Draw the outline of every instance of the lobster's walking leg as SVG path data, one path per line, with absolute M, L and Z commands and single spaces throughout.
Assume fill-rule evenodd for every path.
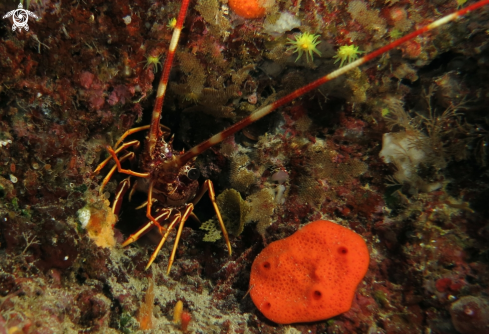
M 152 174 L 148 172 L 146 173 L 141 173 L 135 172 L 130 170 L 122 169 L 120 160 L 118 158 L 114 150 L 109 146 L 107 146 L 107 149 L 116 163 L 118 170 L 119 173 L 122 173 L 138 177 L 145 178 L 149 178 L 151 175 Z
M 134 209 L 137 210 L 138 210 L 142 208 L 146 207 L 148 202 L 146 201 L 140 205 L 139 206 Z M 158 200 L 154 199 L 153 198 L 153 202 L 155 202 Z
M 113 175 L 114 174 L 117 167 L 117 165 L 114 165 L 104 179 L 99 189 L 99 194 L 102 194 L 104 188 L 110 180 Z M 134 153 L 133 152 L 129 152 L 120 159 L 121 162 L 125 161 L 126 159 L 130 159 L 131 161 L 134 157 Z
M 119 139 L 114 146 L 114 148 L 118 148 L 118 147 L 125 138 L 130 135 L 138 132 L 146 130 L 150 128 L 150 125 L 145 125 L 147 126 L 135 127 L 137 128 L 132 128 L 126 131 Z
M 181 214 L 179 211 L 173 218 L 171 222 L 168 226 L 164 235 L 163 235 L 161 240 L 157 247 L 151 256 L 145 269 L 146 270 L 149 268 L 156 258 L 159 252 L 163 246 L 167 239 L 171 230 L 177 222 L 181 220 Z
M 140 131 L 148 130 L 151 126 L 152 125 L 145 125 L 147 126 L 135 127 L 137 128 L 132 128 L 126 131 L 119 139 L 114 146 L 114 148 L 118 148 L 118 147 L 125 138 L 130 135 L 136 133 Z M 160 123 L 160 128 L 163 128 L 162 134 L 163 132 L 163 134 L 172 132 L 171 131 L 170 128 L 167 127 L 161 124 Z
M 174 261 L 175 256 L 178 245 L 184 225 L 188 218 L 188 217 L 193 210 L 194 206 L 191 202 L 190 204 L 188 204 L 185 211 L 180 220 L 180 225 L 178 229 L 173 248 L 169 261 L 167 271 L 167 275 L 170 273 L 171 267 Z M 169 233 L 170 229 L 169 228 L 165 235 Z
M 115 150 L 116 155 L 117 154 L 121 151 L 129 147 L 133 146 L 136 148 L 138 148 L 140 144 L 141 143 L 137 140 L 133 140 L 123 145 Z M 112 156 L 107 157 L 102 163 L 99 164 L 92 174 L 93 175 L 95 175 L 103 169 L 112 158 Z
M 154 223 L 153 221 L 150 221 L 135 233 L 133 234 L 122 243 L 122 247 L 125 247 L 130 244 L 136 241 L 143 235 L 156 225 Z M 166 220 L 169 218 L 172 211 L 172 209 L 167 209 L 158 216 L 156 218 L 157 221 Z M 159 223 L 158 223 L 157 222 L 157 226 L 161 231 L 162 227 Z
M 123 144 L 120 148 L 119 146 L 126 137 L 135 133 L 149 129 L 151 125 L 143 126 L 127 130 L 119 139 L 114 146 L 115 152 L 117 155 L 121 151 L 131 146 L 135 146 L 135 148 L 138 148 L 140 144 L 138 140 L 134 140 Z M 99 164 L 92 174 L 95 175 L 99 173 L 107 164 L 113 156 L 110 156 L 103 161 L 103 162 Z M 160 124 L 160 128 L 163 128 L 162 134 L 169 134 L 171 130 L 165 126 Z
M 156 224 L 159 224 L 153 216 L 152 217 L 151 210 L 153 202 L 153 198 L 152 196 L 154 184 L 156 182 L 152 181 L 151 180 L 148 192 L 147 209 L 146 213 L 146 217 L 152 221 Z
M 122 205 L 123 198 L 125 194 L 130 187 L 130 176 L 119 183 L 119 185 L 116 191 L 115 197 L 113 203 L 112 209 L 112 213 L 118 215 Z M 115 170 L 115 168 L 112 169 Z
M 198 194 L 195 197 L 192 202 L 194 205 L 199 202 L 203 195 L 208 191 L 209 197 L 212 203 L 218 219 L 228 250 L 229 255 L 232 255 L 232 250 L 229 239 L 228 234 L 222 219 L 215 197 L 215 192 L 212 181 L 206 180 L 200 189 Z
M 129 193 L 129 202 L 131 202 L 132 198 L 132 197 L 134 194 L 137 188 L 137 186 L 138 180 L 136 179 Z M 140 208 L 135 208 L 138 209 Z M 146 205 L 145 203 L 144 205 Z

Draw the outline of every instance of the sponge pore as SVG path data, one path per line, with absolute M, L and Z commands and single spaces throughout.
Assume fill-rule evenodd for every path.
M 349 310 L 357 287 L 367 272 L 369 261 L 369 255 L 366 243 L 361 236 L 346 228 L 329 221 L 317 221 L 307 225 L 289 237 L 272 243 L 265 248 L 257 257 L 252 266 L 250 278 L 250 295 L 257 308 L 269 319 L 280 324 L 317 321 L 327 319 Z

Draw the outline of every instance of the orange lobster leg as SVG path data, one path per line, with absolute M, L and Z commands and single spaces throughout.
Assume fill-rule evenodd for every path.
M 125 194 L 129 188 L 130 186 L 130 177 L 128 177 L 120 182 L 118 188 L 116 192 L 115 198 L 113 202 L 112 211 L 114 214 L 118 215 L 122 205 L 122 201 Z
M 129 147 L 133 146 L 136 148 L 138 148 L 140 144 L 141 143 L 137 140 L 133 140 L 133 141 L 128 142 L 116 149 L 115 153 L 117 154 L 121 151 Z M 102 163 L 99 164 L 92 174 L 92 175 L 96 175 L 101 170 L 105 167 L 112 157 L 112 156 L 107 157 Z
M 117 165 L 114 165 L 104 179 L 99 189 L 99 194 L 102 194 L 104 188 L 110 180 L 114 173 L 117 167 Z M 134 153 L 133 152 L 129 152 L 120 159 L 121 163 L 122 162 L 129 158 L 131 161 L 134 157 Z
M 147 206 L 148 201 L 146 201 L 140 205 L 139 206 L 134 209 L 137 210 L 138 210 L 142 208 Z M 153 202 L 155 202 L 158 200 L 154 199 L 153 198 Z
M 136 241 L 150 229 L 155 226 L 154 221 L 150 221 L 135 233 L 131 235 L 122 243 L 122 247 L 125 247 L 132 243 Z M 169 217 L 172 211 L 172 209 L 168 209 L 163 212 L 163 213 L 156 217 L 156 220 L 167 220 Z M 158 229 L 162 229 L 161 225 L 157 222 Z
M 129 202 L 131 202 L 132 198 L 132 197 L 134 194 L 137 188 L 137 183 L 138 183 L 136 179 L 135 182 L 134 182 L 132 187 L 129 193 Z M 136 209 L 138 209 L 137 207 Z
M 159 252 L 163 246 L 167 239 L 169 235 L 169 233 L 176 223 L 181 220 L 181 214 L 179 211 L 173 218 L 171 222 L 168 226 L 166 231 L 157 247 L 151 256 L 145 268 L 146 271 L 149 268 L 156 258 Z
M 131 146 L 135 146 L 135 148 L 138 148 L 140 144 L 138 140 L 134 140 L 123 144 L 120 148 L 119 146 L 126 137 L 132 134 L 149 129 L 151 125 L 147 125 L 127 130 L 119 139 L 114 146 L 116 155 L 117 154 L 124 149 L 125 149 Z M 92 175 L 96 175 L 101 170 L 105 167 L 112 157 L 106 158 L 103 162 L 99 164 L 92 174 Z M 162 135 L 169 134 L 171 130 L 165 126 L 160 124 L 160 128 L 162 128 Z
M 186 209 L 182 217 L 181 217 L 179 229 L 178 229 L 173 248 L 169 261 L 167 271 L 167 275 L 170 273 L 171 267 L 174 261 L 175 256 L 176 252 L 179 242 L 184 225 L 188 218 L 188 217 L 193 210 L 195 206 L 191 203 L 189 204 L 188 204 Z M 166 235 L 170 232 L 170 227 L 165 234 Z
M 232 255 L 232 250 L 229 239 L 227 231 L 224 224 L 218 207 L 215 198 L 215 192 L 212 181 L 206 180 L 200 189 L 199 192 L 193 200 L 192 202 L 194 205 L 199 202 L 203 195 L 208 191 L 209 197 L 213 205 L 224 237 L 228 250 L 229 255 Z
M 137 128 L 132 128 L 126 131 L 119 139 L 113 147 L 117 149 L 123 140 L 128 136 L 135 133 L 149 129 L 150 125 L 145 125 L 147 126 L 135 127 Z
M 151 175 L 152 174 L 148 172 L 146 173 L 140 173 L 129 170 L 123 169 L 122 170 L 121 163 L 112 147 L 108 146 L 107 145 L 107 149 L 116 163 L 118 170 L 119 173 L 122 173 L 138 177 L 145 178 L 149 178 Z
M 156 224 L 159 224 L 153 216 L 152 217 L 151 210 L 153 202 L 153 198 L 152 196 L 154 184 L 156 182 L 152 181 L 151 180 L 150 185 L 148 191 L 147 209 L 146 213 L 146 217 L 151 220 Z
M 192 203 L 191 203 L 186 206 L 185 213 L 184 211 L 183 215 L 179 212 L 176 214 L 171 222 L 168 226 L 166 231 L 157 247 L 151 256 L 146 268 L 147 269 L 149 268 L 156 258 L 159 252 L 168 238 L 170 232 L 179 221 L 180 225 L 176 235 L 172 253 L 170 257 L 167 270 L 167 274 L 169 274 L 173 263 L 178 245 L 184 225 L 190 214 L 193 210 L 194 207 Z
M 119 139 L 114 146 L 114 148 L 118 148 L 118 147 L 125 138 L 132 134 L 149 129 L 151 126 L 152 125 L 147 125 L 145 126 L 138 127 L 136 128 L 132 128 L 126 131 Z M 160 125 L 160 129 L 161 127 L 163 131 L 161 132 L 164 134 L 169 133 L 171 132 L 170 128 L 167 127 L 161 124 Z

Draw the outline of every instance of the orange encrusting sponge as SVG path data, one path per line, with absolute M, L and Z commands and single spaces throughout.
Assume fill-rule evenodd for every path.
M 228 0 L 228 4 L 231 10 L 241 17 L 249 19 L 253 19 L 263 17 L 265 14 L 266 10 L 262 3 L 262 0 Z
M 320 220 L 307 225 L 289 237 L 272 243 L 265 248 L 257 257 L 252 266 L 250 278 L 250 295 L 257 308 L 269 319 L 280 324 L 317 321 L 327 319 L 349 310 L 357 287 L 367 272 L 369 261 L 369 254 L 366 243 L 361 236 L 350 230 L 332 222 Z

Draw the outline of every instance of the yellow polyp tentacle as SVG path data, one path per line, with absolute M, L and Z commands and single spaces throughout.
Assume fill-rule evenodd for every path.
M 289 39 L 287 43 L 292 45 L 287 50 L 293 50 L 299 54 L 296 61 L 300 59 L 303 53 L 307 54 L 306 55 L 307 61 L 309 61 L 309 56 L 313 62 L 313 53 L 315 53 L 319 56 L 321 56 L 321 52 L 315 47 L 321 42 L 317 40 L 319 35 L 310 34 L 306 32 L 307 33 L 300 34 L 295 36 L 295 40 Z
M 146 59 L 146 63 L 144 67 L 144 69 L 145 69 L 150 66 L 153 65 L 153 69 L 154 73 L 158 72 L 158 71 L 161 66 L 161 61 L 160 63 L 161 56 L 156 56 L 148 55 Z
M 345 62 L 350 63 L 354 61 L 358 58 L 358 55 L 364 53 L 363 51 L 359 51 L 357 46 L 353 45 L 342 45 L 338 50 L 337 55 L 332 58 L 336 58 L 336 61 L 333 63 L 336 63 L 341 60 L 340 65 L 341 68 Z

